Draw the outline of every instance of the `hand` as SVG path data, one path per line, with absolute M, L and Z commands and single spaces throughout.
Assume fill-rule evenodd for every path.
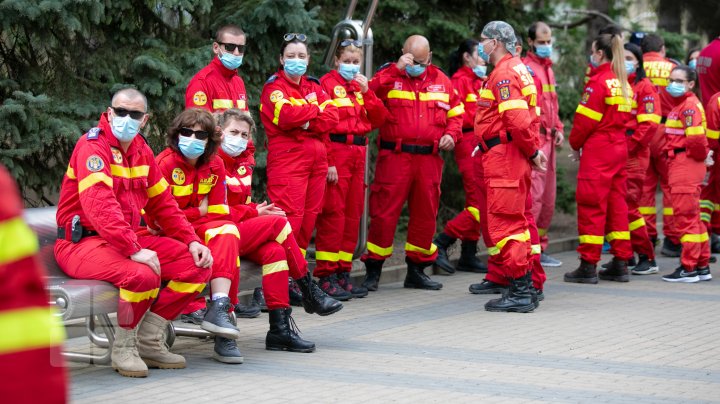
M 540 150 L 539 150 L 536 156 L 531 160 L 534 166 L 534 169 L 543 172 L 547 171 L 547 164 L 548 160 L 545 154 Z
M 142 249 L 129 257 L 130 259 L 136 262 L 144 264 L 148 266 L 158 275 L 160 275 L 160 265 L 158 257 L 156 252 L 152 250 L 146 249 Z
M 152 228 L 153 227 L 147 226 L 146 227 L 147 231 L 152 235 L 154 236 L 158 236 L 161 232 L 161 230 Z
M 368 91 L 369 87 L 368 86 L 368 81 L 367 77 L 359 73 L 354 76 L 353 80 L 357 82 L 359 84 L 361 91 L 362 94 L 364 94 Z
M 455 147 L 455 143 L 451 135 L 447 134 L 444 134 L 439 141 L 438 146 L 439 150 L 451 150 Z
M 562 147 L 564 140 L 564 136 L 562 132 L 556 131 L 555 134 L 554 143 L 556 147 L 561 148 L 563 148 Z
M 208 204 L 209 204 L 207 195 L 205 196 L 201 202 L 198 208 L 200 212 L 200 216 L 206 216 L 208 212 Z
M 308 121 L 300 127 L 302 128 L 300 129 L 307 130 L 309 128 L 310 122 Z
M 705 160 L 705 165 L 708 167 L 710 167 L 714 165 L 714 158 L 713 160 L 714 151 L 712 150 L 710 150 Z
M 285 212 L 281 208 L 277 207 L 273 204 L 269 204 L 265 201 L 264 201 L 256 206 L 258 212 L 258 216 L 273 215 L 285 217 L 286 216 Z
M 572 161 L 577 162 L 579 161 L 581 156 L 581 152 L 579 151 L 573 150 L 571 154 L 568 155 L 568 156 L 571 160 Z
M 194 241 L 189 244 L 189 250 L 194 260 L 196 267 L 209 268 L 213 265 L 213 259 L 210 250 L 205 246 L 196 241 Z
M 334 166 L 329 166 L 328 169 L 327 178 L 327 182 L 331 184 L 337 184 L 338 182 L 338 175 L 337 168 Z
M 414 59 L 414 57 L 412 53 L 407 53 L 401 56 L 396 64 L 396 66 L 400 71 L 404 71 L 405 67 L 409 65 L 413 65 Z
M 473 150 L 471 154 L 471 157 L 475 157 L 476 154 L 480 151 L 480 147 L 478 146 L 476 146 Z

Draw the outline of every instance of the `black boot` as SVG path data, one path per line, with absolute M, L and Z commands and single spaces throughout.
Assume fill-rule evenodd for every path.
M 303 297 L 302 292 L 299 287 L 297 283 L 290 277 L 288 281 L 289 283 L 288 289 L 289 293 L 289 301 L 291 306 L 302 307 L 303 303 Z
M 714 254 L 720 254 L 720 235 L 719 235 L 715 233 L 711 233 L 711 240 L 710 238 L 711 244 L 711 253 Z
M 600 279 L 621 282 L 629 282 L 629 274 L 627 261 L 620 259 L 614 256 L 609 266 L 605 269 L 599 271 L 598 274 Z
M 364 280 L 361 285 L 366 288 L 370 291 L 377 291 L 378 289 L 382 268 L 384 261 L 367 258 L 365 261 L 366 275 Z
M 304 277 L 297 280 L 296 281 L 302 292 L 302 303 L 306 312 L 310 314 L 316 313 L 321 316 L 325 316 L 330 315 L 342 309 L 343 305 L 338 301 L 330 297 L 320 289 L 316 282 L 312 278 L 312 274 L 308 271 Z
M 668 257 L 680 257 L 682 248 L 681 244 L 676 244 L 666 237 L 665 236 L 661 250 L 661 254 Z
M 475 294 L 501 294 L 507 291 L 508 287 L 485 279 L 480 283 L 470 285 L 469 288 L 470 293 Z
M 531 284 L 529 273 L 517 278 L 511 280 L 508 292 L 501 298 L 488 301 L 485 305 L 485 310 L 493 312 L 518 312 L 523 313 L 532 312 L 536 307 L 537 297 L 533 298 L 530 288 Z
M 458 262 L 457 269 L 458 271 L 479 273 L 487 273 L 488 271 L 487 265 L 480 261 L 476 255 L 477 251 L 477 241 L 462 241 L 461 248 L 461 256 Z
M 435 268 L 438 268 L 447 273 L 452 274 L 456 272 L 455 266 L 450 262 L 447 249 L 457 240 L 449 236 L 445 232 L 441 232 L 433 242 L 437 246 L 437 250 L 438 254 L 435 263 L 433 264 Z
M 406 257 L 407 268 L 407 272 L 404 284 L 404 288 L 410 288 L 432 290 L 437 290 L 441 289 L 443 285 L 441 283 L 433 281 L 423 271 L 424 267 L 431 265 L 426 263 L 425 266 L 413 262 Z
M 263 292 L 262 287 L 257 287 L 254 289 L 252 301 L 253 305 L 255 305 L 259 307 L 262 312 L 268 312 L 268 310 L 264 296 Z
M 269 311 L 269 317 L 270 329 L 266 336 L 266 349 L 271 350 L 286 351 L 308 353 L 315 351 L 315 343 L 304 340 L 298 335 L 294 321 L 291 316 L 292 309 L 289 307 L 284 309 L 274 309 Z
M 596 268 L 596 265 L 581 259 L 580 266 L 576 270 L 564 274 L 564 281 L 574 283 L 582 283 L 597 284 L 598 280 Z

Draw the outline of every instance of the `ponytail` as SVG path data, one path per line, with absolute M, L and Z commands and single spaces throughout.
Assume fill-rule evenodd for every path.
M 457 49 L 450 54 L 449 58 L 450 60 L 448 72 L 450 77 L 451 76 L 464 65 L 464 54 L 467 53 L 471 55 L 474 53 L 474 48 L 478 45 L 477 41 L 470 39 L 466 39 L 460 43 Z
M 594 42 L 597 50 L 600 50 L 604 53 L 605 57 L 611 61 L 612 70 L 618 80 L 619 80 L 623 97 L 629 101 L 630 95 L 631 93 L 627 79 L 627 74 L 624 63 L 624 49 L 622 40 L 620 35 L 608 34 L 602 34 L 597 36 Z

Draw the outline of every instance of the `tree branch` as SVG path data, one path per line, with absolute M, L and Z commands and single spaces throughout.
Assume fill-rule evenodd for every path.
M 554 28 L 561 28 L 563 29 L 574 28 L 587 23 L 596 18 L 604 19 L 608 24 L 613 24 L 618 26 L 625 31 L 632 32 L 632 29 L 623 26 L 618 23 L 609 16 L 601 12 L 594 10 L 572 10 L 567 10 L 565 14 L 578 14 L 585 15 L 585 17 L 579 20 L 574 22 L 558 23 L 554 23 L 548 24 Z

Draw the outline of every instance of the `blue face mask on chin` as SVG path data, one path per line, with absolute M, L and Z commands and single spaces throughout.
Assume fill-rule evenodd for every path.
M 207 140 L 201 140 L 185 136 L 180 136 L 178 142 L 178 147 L 183 155 L 189 159 L 195 159 L 200 157 L 204 153 L 207 142 Z
M 243 60 L 243 55 L 236 55 L 227 52 L 223 52 L 219 57 L 221 62 L 227 69 L 232 70 L 238 69 L 241 65 Z
M 121 142 L 128 142 L 134 139 L 138 132 L 141 124 L 141 121 L 133 119 L 128 115 L 124 117 L 113 116 L 111 124 L 111 129 L 114 136 Z
M 286 73 L 291 76 L 301 76 L 305 74 L 307 70 L 307 60 L 303 59 L 285 59 L 283 68 Z
M 481 78 L 486 76 L 487 74 L 487 66 L 483 65 L 477 65 L 471 69 L 473 70 L 473 71 L 478 78 Z
M 548 45 L 535 45 L 535 51 L 536 55 L 542 58 L 547 58 L 551 57 L 553 49 L 551 44 L 546 44 Z
M 360 72 L 360 67 L 359 65 L 343 63 L 339 63 L 338 72 L 345 80 L 350 81 L 354 76 Z
M 421 75 L 425 72 L 426 68 L 426 66 L 418 65 L 406 65 L 405 69 L 408 75 L 412 77 L 417 77 Z
M 669 84 L 666 88 L 667 92 L 673 97 L 677 98 L 683 95 L 687 92 L 686 86 L 683 84 L 674 82 Z

